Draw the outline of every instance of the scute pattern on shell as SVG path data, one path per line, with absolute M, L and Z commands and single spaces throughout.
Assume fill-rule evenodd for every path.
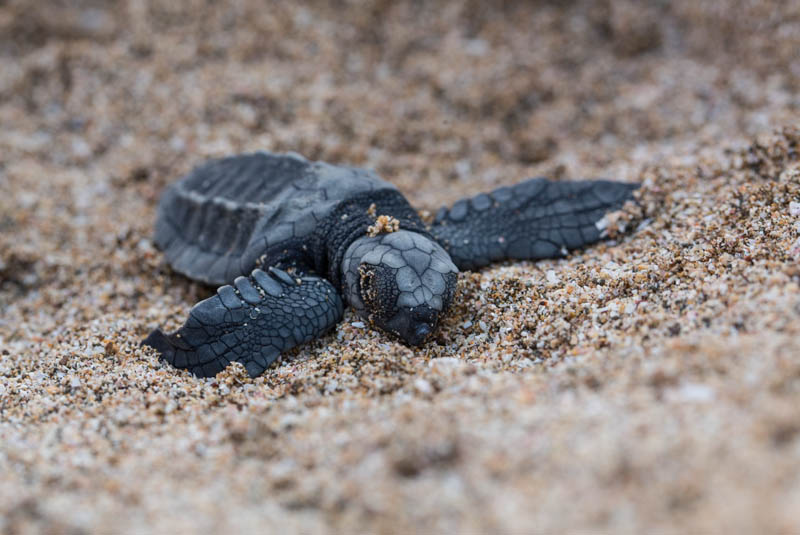
M 297 154 L 276 154 L 257 152 L 212 160 L 198 167 L 165 190 L 158 207 L 155 241 L 176 271 L 210 284 L 223 284 L 251 271 L 264 251 L 290 241 L 300 245 L 331 212 L 341 202 L 362 193 L 396 188 L 369 170 L 310 161 Z

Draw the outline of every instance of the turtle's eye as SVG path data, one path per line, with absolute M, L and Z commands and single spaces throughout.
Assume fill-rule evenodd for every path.
M 376 279 L 376 266 L 369 264 L 361 264 L 359 267 L 359 286 L 361 298 L 368 310 L 375 310 L 375 305 L 378 304 L 378 297 Z
M 398 291 L 394 282 L 395 278 L 392 270 L 381 265 L 362 263 L 359 267 L 359 289 L 361 299 L 369 316 L 368 320 L 382 327 L 385 321 L 394 314 L 397 301 Z

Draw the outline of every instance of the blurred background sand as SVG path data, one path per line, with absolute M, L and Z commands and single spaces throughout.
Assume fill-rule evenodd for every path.
M 0 533 L 267 530 L 318 532 L 564 532 L 795 532 L 800 530 L 800 324 L 798 113 L 800 109 L 800 2 L 795 1 L 265 2 L 0 0 Z M 421 350 L 411 350 L 361 326 L 350 313 L 333 333 L 288 355 L 281 364 L 252 381 L 237 364 L 211 380 L 199 380 L 163 364 L 137 344 L 154 326 L 178 327 L 191 305 L 212 291 L 171 272 L 151 242 L 155 203 L 163 186 L 206 158 L 255 149 L 300 152 L 308 158 L 373 167 L 424 210 L 534 175 L 568 178 L 600 176 L 643 183 L 639 204 L 619 220 L 632 233 L 561 260 L 506 263 L 460 277 L 459 302 L 434 341 Z

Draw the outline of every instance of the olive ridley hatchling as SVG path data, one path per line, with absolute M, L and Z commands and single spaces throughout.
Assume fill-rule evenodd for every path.
M 285 351 L 322 335 L 340 321 L 346 304 L 371 325 L 416 347 L 430 338 L 453 300 L 459 270 L 472 270 L 503 259 L 537 259 L 560 256 L 601 239 L 604 214 L 628 200 L 637 185 L 601 180 L 567 182 L 537 178 L 457 202 L 450 208 L 441 208 L 431 224 L 426 224 L 397 189 L 369 170 L 310 161 L 296 154 L 257 152 L 208 161 L 166 189 L 158 205 L 155 240 L 176 272 L 209 284 L 222 285 L 213 296 L 194 305 L 185 324 L 173 335 L 155 329 L 143 343 L 158 350 L 166 362 L 200 376 L 214 376 L 234 360 L 242 363 L 251 377 L 258 376 Z

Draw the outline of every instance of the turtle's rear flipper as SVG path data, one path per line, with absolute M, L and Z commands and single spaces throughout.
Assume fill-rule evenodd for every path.
M 155 348 L 167 362 L 178 368 L 188 369 L 197 376 L 204 377 L 214 376 L 233 361 L 242 362 L 251 378 L 259 375 L 283 352 L 317 337 L 340 321 L 343 311 L 342 300 L 332 285 L 326 280 L 316 276 L 293 277 L 281 270 L 270 268 L 270 274 L 256 268 L 249 277 L 238 277 L 233 285 L 227 285 L 217 289 L 217 294 L 195 305 L 190 312 L 188 320 L 177 332 L 167 335 L 157 328 L 142 343 Z
M 448 252 L 459 269 L 467 270 L 485 266 L 491 262 L 506 259 L 538 259 L 562 256 L 565 251 L 583 247 L 603 238 L 601 221 L 607 212 L 622 206 L 639 185 L 602 180 L 580 181 L 553 181 L 543 178 L 536 178 L 508 187 L 503 187 L 486 194 L 480 194 L 472 198 L 459 200 L 449 209 L 440 209 L 430 231 Z

